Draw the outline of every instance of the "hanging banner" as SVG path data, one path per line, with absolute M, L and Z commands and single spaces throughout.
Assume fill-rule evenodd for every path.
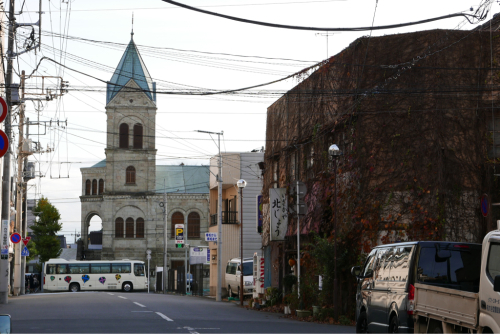
M 285 235 L 287 230 L 288 224 L 288 209 L 286 193 L 286 188 L 270 188 L 270 213 L 271 217 L 270 236 L 270 241 L 281 241 L 285 240 Z
M 262 195 L 257 195 L 256 198 L 257 213 L 256 218 L 256 225 L 257 233 L 262 233 L 263 215 L 263 210 Z
M 1 259 L 3 260 L 7 260 L 9 255 L 9 221 L 7 220 L 3 220 L 1 226 L 2 239 L 1 246 Z

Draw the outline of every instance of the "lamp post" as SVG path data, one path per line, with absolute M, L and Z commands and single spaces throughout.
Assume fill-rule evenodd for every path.
M 335 180 L 334 183 L 334 317 L 337 322 L 339 315 L 338 289 L 337 258 L 337 159 L 341 154 L 340 150 L 336 144 L 334 144 L 329 147 L 329 154 L 332 159 Z
M 247 184 L 246 180 L 240 179 L 237 183 L 238 189 L 239 187 L 240 197 L 240 251 L 240 292 L 239 296 L 240 300 L 240 306 L 243 306 L 244 287 L 243 272 L 243 188 L 245 188 Z

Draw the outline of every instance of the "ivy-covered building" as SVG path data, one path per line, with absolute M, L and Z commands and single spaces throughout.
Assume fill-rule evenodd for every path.
M 500 202 L 495 171 L 499 169 L 500 123 L 498 119 L 498 69 L 491 69 L 491 61 L 498 58 L 500 51 L 500 32 L 437 30 L 357 39 L 341 52 L 315 67 L 301 72 L 302 81 L 268 108 L 267 116 L 265 164 L 263 194 L 264 212 L 263 244 L 274 286 L 282 286 L 284 276 L 292 271 L 287 261 L 297 255 L 297 220 L 293 211 L 288 214 L 288 228 L 285 241 L 270 241 L 269 188 L 286 188 L 289 208 L 295 206 L 295 183 L 302 180 L 307 186 L 306 202 L 307 214 L 301 221 L 302 277 L 313 285 L 315 275 L 323 275 L 325 287 L 332 288 L 331 254 L 324 258 L 333 243 L 335 227 L 337 232 L 339 274 L 344 313 L 351 312 L 354 301 L 353 282 L 349 275 L 350 266 L 360 263 L 364 253 L 377 244 L 409 240 L 445 240 L 478 242 L 494 225 L 500 214 L 490 206 L 486 218 L 481 211 L 480 198 L 486 194 L 489 202 Z M 327 151 L 331 144 L 337 144 L 343 154 L 337 160 L 337 174 Z M 338 197 L 333 197 L 336 179 Z

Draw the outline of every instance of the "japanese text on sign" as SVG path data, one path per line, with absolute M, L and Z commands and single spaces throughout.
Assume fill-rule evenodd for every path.
M 184 244 L 184 224 L 175 224 L 175 243 L 178 244 Z
M 205 233 L 205 241 L 217 242 L 217 233 L 212 233 L 209 232 Z
M 286 188 L 270 188 L 270 204 L 271 226 L 271 235 L 270 240 L 277 241 L 284 240 L 288 225 L 288 207 L 286 193 Z

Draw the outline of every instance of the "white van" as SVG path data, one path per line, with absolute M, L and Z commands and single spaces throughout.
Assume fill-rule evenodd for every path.
M 240 263 L 240 258 L 233 258 L 227 262 L 225 277 L 228 293 L 230 297 L 235 296 L 233 295 L 239 296 L 240 292 L 240 276 L 241 272 Z M 244 289 L 243 291 L 244 295 L 251 295 L 253 292 L 253 258 L 243 258 L 243 279 Z

